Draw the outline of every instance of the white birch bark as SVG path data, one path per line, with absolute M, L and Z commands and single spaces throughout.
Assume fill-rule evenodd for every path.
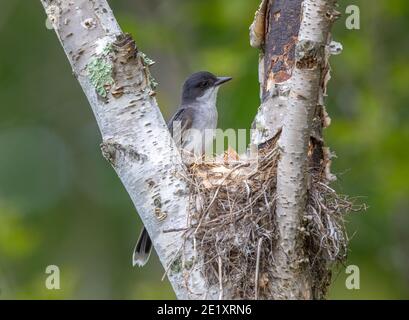
M 281 119 L 265 119 L 265 117 L 277 111 L 267 110 L 263 107 L 255 119 L 263 119 L 263 124 L 268 125 L 267 131 L 275 133 L 280 126 L 282 130 L 278 143 L 281 151 L 281 157 L 278 164 L 277 175 L 277 199 L 276 216 L 279 233 L 279 245 L 275 253 L 275 263 L 273 267 L 278 279 L 273 288 L 275 299 L 312 299 L 311 280 L 305 267 L 305 256 L 303 250 L 303 244 L 302 221 L 306 207 L 308 184 L 308 148 L 313 125 L 313 117 L 317 106 L 321 105 L 325 83 L 323 78 L 326 74 L 329 47 L 330 43 L 330 29 L 337 16 L 335 9 L 336 0 L 303 0 L 301 24 L 295 51 L 295 66 L 290 79 L 284 84 L 289 87 L 289 94 L 287 99 L 281 95 L 280 99 L 285 109 L 285 115 Z M 257 141 L 260 136 L 255 135 L 252 139 Z
M 149 73 L 150 61 L 142 53 L 137 50 L 131 38 L 124 36 L 106 0 L 42 0 L 43 5 L 70 62 L 74 73 L 87 97 L 100 129 L 103 142 L 101 146 L 104 156 L 109 160 L 129 194 L 151 237 L 156 251 L 165 269 L 174 290 L 179 299 L 213 298 L 199 269 L 172 271 L 171 264 L 177 256 L 177 252 L 184 253 L 185 259 L 194 259 L 194 253 L 189 242 L 185 244 L 181 232 L 167 233 L 163 230 L 186 228 L 188 217 L 188 190 L 183 178 L 184 170 L 180 155 L 171 138 L 154 97 L 154 82 Z

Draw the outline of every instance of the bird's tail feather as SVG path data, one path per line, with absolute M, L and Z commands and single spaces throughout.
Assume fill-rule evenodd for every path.
M 152 247 L 152 242 L 147 231 L 145 227 L 144 227 L 140 235 L 137 243 L 134 250 L 133 257 L 133 266 L 137 266 L 141 267 L 145 265 L 149 259 Z

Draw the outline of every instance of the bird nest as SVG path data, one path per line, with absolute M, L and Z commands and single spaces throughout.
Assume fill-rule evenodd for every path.
M 280 154 L 275 141 L 271 141 L 264 149 L 260 150 L 258 159 L 254 161 L 240 158 L 234 151 L 230 150 L 222 157 L 210 162 L 191 163 L 188 168 L 188 180 L 191 190 L 189 235 L 194 237 L 194 242 L 201 262 L 200 266 L 210 286 L 219 286 L 221 292 L 228 290 L 235 299 L 259 299 L 271 297 L 271 289 L 274 284 L 274 253 L 279 237 L 275 216 L 276 198 L 277 166 Z M 360 209 L 351 202 L 348 197 L 337 194 L 329 185 L 327 176 L 330 159 L 325 159 L 321 162 L 319 170 L 310 170 L 307 208 L 303 217 L 301 232 L 303 236 L 304 251 L 307 259 L 307 267 L 314 286 L 313 293 L 315 298 L 323 298 L 331 279 L 331 268 L 336 264 L 346 260 L 348 239 L 344 223 L 345 214 L 351 211 Z

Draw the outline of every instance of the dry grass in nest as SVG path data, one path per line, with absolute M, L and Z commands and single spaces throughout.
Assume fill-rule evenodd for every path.
M 278 234 L 275 217 L 276 195 L 276 175 L 279 152 L 274 143 L 266 147 L 267 152 L 260 152 L 258 161 L 241 160 L 231 151 L 225 155 L 229 161 L 218 160 L 190 165 L 188 181 L 191 187 L 190 227 L 185 236 L 194 236 L 200 259 L 203 263 L 202 270 L 210 286 L 217 286 L 225 292 L 230 291 L 233 297 L 240 299 L 268 298 L 274 279 L 273 272 L 271 267 L 274 263 L 273 252 L 277 244 Z M 304 238 L 304 250 L 309 261 L 308 265 L 314 285 L 314 294 L 316 298 L 322 298 L 329 283 L 331 266 L 346 259 L 348 239 L 344 224 L 344 217 L 347 212 L 356 209 L 347 197 L 340 196 L 328 186 L 329 182 L 323 177 L 327 164 L 323 163 L 322 168 L 311 173 L 311 182 L 309 187 L 308 204 L 304 220 L 304 227 L 302 231 Z

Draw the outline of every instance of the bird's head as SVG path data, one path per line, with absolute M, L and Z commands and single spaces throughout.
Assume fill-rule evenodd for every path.
M 231 80 L 231 77 L 218 77 L 209 72 L 202 71 L 192 74 L 185 82 L 183 88 L 182 97 L 182 101 L 184 105 L 189 103 L 209 100 L 216 99 L 217 93 L 219 86 Z

